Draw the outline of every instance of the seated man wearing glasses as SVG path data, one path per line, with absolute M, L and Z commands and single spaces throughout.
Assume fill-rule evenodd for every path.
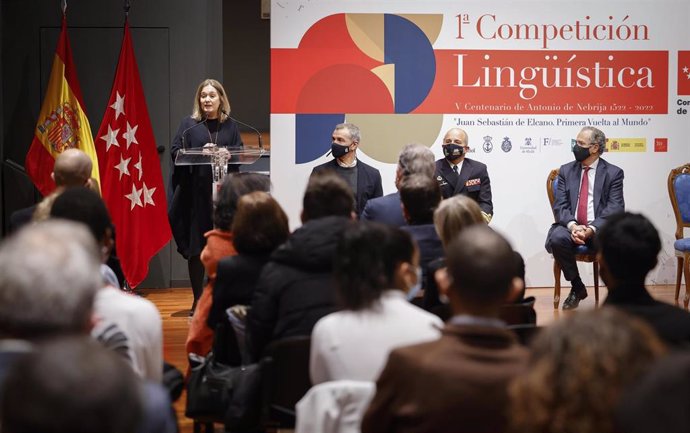
M 575 250 L 578 245 L 591 245 L 597 231 L 611 215 L 624 211 L 623 181 L 624 174 L 622 169 L 600 158 L 605 149 L 606 138 L 603 132 L 593 127 L 584 127 L 580 132 L 572 148 L 575 160 L 560 167 L 553 208 L 557 221 L 550 228 L 546 242 L 546 248 L 560 265 L 566 280 L 571 281 L 572 289 L 563 304 L 563 310 L 576 309 L 581 299 L 587 298 L 587 292 L 579 274 L 575 258 Z

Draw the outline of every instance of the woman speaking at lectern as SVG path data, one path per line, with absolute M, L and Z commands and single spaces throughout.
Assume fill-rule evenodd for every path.
M 241 149 L 243 145 L 237 125 L 230 117 L 230 104 L 226 93 L 222 85 L 214 79 L 207 79 L 199 84 L 195 96 L 192 115 L 183 119 L 179 126 L 171 147 L 173 166 L 171 184 L 172 197 L 168 213 L 171 227 L 179 252 L 188 262 L 188 269 L 194 297 L 192 313 L 203 290 L 204 268 L 199 258 L 206 242 L 204 234 L 213 229 L 213 214 L 212 191 L 213 178 L 211 165 L 175 166 L 174 162 L 180 150 L 216 146 L 234 150 Z M 238 171 L 238 166 L 230 165 L 229 172 Z

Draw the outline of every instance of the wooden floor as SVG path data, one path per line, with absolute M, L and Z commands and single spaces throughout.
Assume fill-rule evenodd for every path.
M 192 302 L 191 289 L 145 289 L 141 291 L 142 295 L 156 304 L 163 320 L 164 344 L 164 359 L 178 367 L 182 372 L 186 371 L 187 363 L 184 345 L 189 324 L 188 312 Z M 546 325 L 564 315 L 573 313 L 563 313 L 561 309 L 553 310 L 553 288 L 533 288 L 527 290 L 527 296 L 536 296 L 537 325 Z M 175 405 L 177 410 L 181 433 L 192 433 L 192 421 L 184 417 L 185 394 Z M 674 304 L 674 286 L 654 286 L 651 290 L 654 297 L 660 300 Z M 581 302 L 579 311 L 595 308 L 594 289 L 590 286 L 588 289 L 589 297 Z M 605 299 L 607 291 L 605 287 L 600 287 L 600 303 Z M 570 287 L 563 287 L 560 300 L 564 300 L 568 293 Z

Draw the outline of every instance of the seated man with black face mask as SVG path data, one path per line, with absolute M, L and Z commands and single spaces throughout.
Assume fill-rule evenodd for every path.
M 331 153 L 335 159 L 313 168 L 312 174 L 325 170 L 331 170 L 335 172 L 348 183 L 355 197 L 355 212 L 359 217 L 369 199 L 380 197 L 383 195 L 381 175 L 377 169 L 366 164 L 357 158 L 356 152 L 361 138 L 360 128 L 351 123 L 337 124 L 332 135 Z
M 545 246 L 547 250 L 561 266 L 565 279 L 571 282 L 573 288 L 563 304 L 564 310 L 577 308 L 581 300 L 587 297 L 586 288 L 580 277 L 576 262 L 575 250 L 578 245 L 591 245 L 596 232 L 601 228 L 610 216 L 624 211 L 623 181 L 624 173 L 622 169 L 600 158 L 605 149 L 606 138 L 603 132 L 593 127 L 583 127 L 571 149 L 576 160 L 560 166 L 557 188 L 553 205 L 553 210 L 556 220 L 549 230 Z
M 482 214 L 487 223 L 491 220 L 493 213 L 491 187 L 486 165 L 482 163 L 465 157 L 469 149 L 467 132 L 459 128 L 450 128 L 444 137 L 442 146 L 445 158 L 436 161 L 435 177 L 438 182 L 444 199 L 459 194 L 465 195 L 476 201 L 481 208 Z

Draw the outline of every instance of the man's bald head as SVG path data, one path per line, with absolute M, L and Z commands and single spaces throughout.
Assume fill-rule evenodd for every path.
M 454 142 L 463 146 L 467 146 L 468 142 L 468 135 L 463 129 L 459 128 L 450 128 L 446 133 L 444 137 L 444 144 L 448 143 L 452 143 Z M 459 140 L 463 143 L 458 143 Z
M 91 177 L 92 167 L 92 162 L 88 155 L 81 150 L 72 148 L 64 151 L 56 158 L 53 171 L 53 179 L 58 187 L 64 186 L 65 187 L 84 186 Z
M 475 306 L 486 306 L 502 303 L 510 292 L 516 268 L 514 253 L 510 245 L 501 235 L 484 225 L 474 225 L 462 231 L 450 244 L 446 253 L 448 274 L 452 280 L 452 287 L 459 299 Z

